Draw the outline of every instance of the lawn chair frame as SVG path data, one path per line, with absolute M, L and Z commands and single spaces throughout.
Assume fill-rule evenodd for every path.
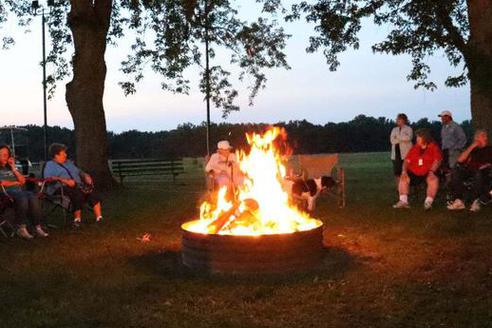
M 331 176 L 335 182 L 335 190 L 327 190 L 330 192 L 336 197 L 338 206 L 343 209 L 346 205 L 345 180 L 345 169 L 339 165 L 339 154 L 316 154 L 314 155 L 295 155 L 290 157 L 288 164 L 289 175 L 301 178 L 305 180 L 312 178 L 318 178 L 322 176 Z
M 0 210 L 0 234 L 4 236 L 6 238 L 13 237 L 15 233 L 15 230 L 13 226 L 7 218 L 5 218 L 5 212 L 9 209 L 8 207 Z M 1 186 L 1 191 L 5 196 L 10 197 L 7 192 L 4 186 Z M 7 233 L 5 229 L 7 226 L 11 233 Z
M 69 197 L 64 194 L 63 188 L 63 184 L 58 181 L 50 182 L 46 181 L 44 175 L 44 170 L 46 165 L 46 161 L 41 168 L 41 177 L 43 181 L 40 188 L 39 194 L 42 201 L 44 208 L 47 202 L 52 207 L 47 210 L 47 212 L 45 208 L 45 217 L 48 218 L 55 210 L 60 209 L 63 216 L 64 226 L 67 226 L 67 218 L 71 210 L 71 201 Z M 50 194 L 46 192 L 47 184 L 59 185 L 60 193 L 56 194 Z M 58 228 L 56 225 L 50 224 L 47 222 L 47 226 L 54 229 Z

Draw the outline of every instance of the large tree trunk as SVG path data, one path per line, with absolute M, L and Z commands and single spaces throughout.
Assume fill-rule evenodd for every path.
M 73 58 L 73 80 L 67 84 L 66 93 L 66 101 L 74 123 L 76 147 L 76 161 L 81 168 L 92 175 L 98 188 L 104 190 L 111 188 L 112 178 L 108 166 L 108 148 L 106 124 L 103 103 L 104 88 L 106 73 L 105 55 L 106 45 L 106 40 L 110 22 L 112 4 L 112 0 L 98 0 L 94 1 L 80 0 L 71 0 L 71 10 L 68 17 L 68 23 L 72 32 L 75 51 Z
M 471 92 L 471 107 L 473 124 L 475 128 L 486 128 L 492 132 L 492 0 L 468 0 L 468 10 L 470 26 L 470 39 L 468 45 L 467 64 L 469 73 Z

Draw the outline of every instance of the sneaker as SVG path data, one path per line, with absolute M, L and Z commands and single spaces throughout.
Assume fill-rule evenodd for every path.
M 456 199 L 453 201 L 448 203 L 447 208 L 449 210 L 463 210 L 466 208 L 464 202 L 460 199 Z
M 473 212 L 477 212 L 481 210 L 481 203 L 479 199 L 476 199 L 472 204 L 470 208 L 470 211 Z
M 48 233 L 43 230 L 41 225 L 37 225 L 35 228 L 36 234 L 41 237 L 48 237 L 49 235 Z
M 81 228 L 81 221 L 79 220 L 74 220 L 72 223 L 72 228 L 75 230 L 77 230 Z
M 410 207 L 408 203 L 406 202 L 404 202 L 400 200 L 401 201 L 399 201 L 395 204 L 393 206 L 394 209 L 409 209 Z
M 33 237 L 28 231 L 25 225 L 20 225 L 16 232 L 18 236 L 24 239 L 28 240 L 33 239 Z
M 428 201 L 425 201 L 424 204 L 424 210 L 427 211 L 431 210 L 432 208 L 432 202 Z
M 96 218 L 96 222 L 97 224 L 101 224 L 104 223 L 104 219 L 101 215 L 101 217 Z

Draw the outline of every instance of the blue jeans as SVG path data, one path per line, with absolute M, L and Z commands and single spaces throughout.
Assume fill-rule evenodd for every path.
M 15 216 L 14 223 L 15 225 L 26 224 L 28 221 L 29 217 L 33 226 L 39 225 L 42 217 L 42 213 L 40 201 L 39 197 L 34 193 L 30 191 L 18 190 L 14 191 L 8 191 L 8 193 L 14 200 Z

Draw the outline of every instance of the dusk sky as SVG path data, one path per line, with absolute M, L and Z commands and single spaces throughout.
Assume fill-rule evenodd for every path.
M 293 24 L 284 24 L 287 32 L 292 34 L 286 52 L 292 69 L 288 71 L 278 69 L 267 71 L 268 85 L 256 99 L 253 107 L 248 106 L 245 84 L 239 84 L 241 111 L 230 115 L 226 122 L 273 122 L 305 119 L 314 123 L 348 121 L 358 114 L 393 117 L 400 112 L 406 112 L 412 121 L 426 116 L 433 120 L 442 109 L 450 109 L 458 122 L 470 118 L 469 87 L 459 88 L 446 88 L 443 83 L 449 73 L 456 72 L 442 56 L 428 58 L 433 70 L 432 76 L 439 86 L 437 91 L 414 90 L 412 82 L 407 82 L 405 78 L 410 69 L 410 59 L 405 56 L 396 57 L 387 55 L 373 54 L 370 47 L 374 42 L 381 40 L 388 31 L 387 27 L 376 27 L 367 21 L 361 34 L 361 47 L 358 51 L 349 50 L 341 56 L 341 66 L 337 72 L 330 72 L 322 54 L 306 54 L 307 37 L 312 33 L 312 27 L 303 22 Z M 198 124 L 205 120 L 205 105 L 202 95 L 197 91 L 198 77 L 196 68 L 191 70 L 186 75 L 192 82 L 191 95 L 176 95 L 160 90 L 160 78 L 151 72 L 147 73 L 144 81 L 140 84 L 136 95 L 125 97 L 117 82 L 125 78 L 119 70 L 121 61 L 125 58 L 129 43 L 123 41 L 118 48 L 109 47 L 106 56 L 108 71 L 104 100 L 108 129 L 117 132 L 133 129 L 149 131 L 171 129 L 184 122 Z M 30 33 L 19 32 L 15 24 L 7 23 L 0 32 L 14 35 L 17 45 L 9 51 L 0 51 L 0 83 L 2 111 L 1 125 L 42 124 L 41 49 L 40 17 L 36 17 Z M 64 98 L 65 81 L 59 83 L 55 99 L 49 101 L 49 125 L 73 126 Z M 212 121 L 217 122 L 224 121 L 219 110 L 213 108 Z M 222 61 L 219 55 L 212 64 Z

